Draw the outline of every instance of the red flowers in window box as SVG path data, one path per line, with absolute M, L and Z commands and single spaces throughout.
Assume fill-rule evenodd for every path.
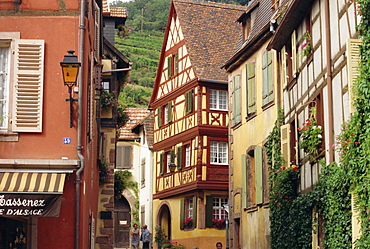
M 184 228 L 189 228 L 193 227 L 194 222 L 192 218 L 188 218 L 183 221 L 182 220 L 182 224 L 184 225 Z
M 225 228 L 226 226 L 226 220 L 224 219 L 214 219 L 213 222 L 213 227 L 218 228 Z

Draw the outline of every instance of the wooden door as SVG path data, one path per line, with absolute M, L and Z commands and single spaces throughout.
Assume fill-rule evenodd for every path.
M 115 222 L 114 227 L 115 239 L 114 247 L 117 248 L 130 248 L 130 237 L 131 217 L 129 204 L 125 198 L 121 198 L 120 200 L 115 201 L 114 222 Z

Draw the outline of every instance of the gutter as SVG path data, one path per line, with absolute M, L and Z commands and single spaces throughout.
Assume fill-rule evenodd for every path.
M 78 114 L 77 137 L 77 154 L 80 160 L 79 163 L 79 167 L 76 173 L 76 182 L 75 180 L 76 188 L 75 187 L 76 192 L 75 223 L 75 249 L 79 249 L 80 237 L 80 206 L 81 198 L 80 194 L 81 190 L 81 175 L 84 170 L 85 164 L 85 159 L 81 152 L 82 152 L 82 107 L 83 87 L 80 87 L 79 86 L 78 103 Z M 85 4 L 85 0 L 80 0 L 80 15 L 79 36 L 80 40 L 79 41 L 79 50 L 78 54 L 80 57 L 81 65 L 81 69 L 78 76 L 78 81 L 81 86 L 83 83 L 84 54 L 84 41 L 85 29 L 84 22 Z

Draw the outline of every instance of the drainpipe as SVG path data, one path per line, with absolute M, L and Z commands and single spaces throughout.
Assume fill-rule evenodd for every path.
M 78 54 L 80 58 L 81 68 L 78 77 L 79 86 L 78 101 L 78 113 L 77 136 L 77 154 L 80 160 L 80 164 L 78 169 L 76 172 L 76 182 L 75 180 L 76 188 L 75 186 L 76 192 L 76 200 L 75 215 L 76 219 L 75 224 L 75 249 L 79 249 L 80 233 L 80 203 L 81 175 L 84 170 L 85 164 L 85 159 L 81 152 L 82 152 L 82 117 L 83 85 L 82 87 L 83 82 L 84 54 L 84 35 L 85 31 L 84 20 L 85 4 L 86 4 L 85 0 L 80 0 L 80 14 L 79 37 L 79 50 Z
M 329 134 L 328 135 L 329 141 L 329 145 L 325 145 L 330 149 L 328 149 L 329 155 L 329 164 L 333 162 L 334 160 L 334 153 L 333 149 L 331 145 L 334 144 L 333 139 L 334 134 L 333 127 L 333 100 L 332 85 L 331 54 L 331 41 L 330 36 L 331 38 L 330 29 L 330 21 L 329 0 L 325 0 L 324 2 L 325 16 L 326 44 L 326 48 L 327 68 L 327 76 L 328 98 L 328 120 L 329 118 L 328 127 Z

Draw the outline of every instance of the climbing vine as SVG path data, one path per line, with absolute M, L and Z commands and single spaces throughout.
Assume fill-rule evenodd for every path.
M 126 170 L 117 170 L 119 171 L 115 171 L 114 186 L 114 194 L 116 199 L 117 199 L 121 198 L 122 192 L 125 189 L 131 189 L 134 193 L 135 199 L 134 203 L 134 207 L 131 211 L 131 215 L 133 216 L 132 224 L 138 224 L 139 226 L 139 192 L 138 183 L 135 181 L 131 181 L 132 174 L 130 171 Z
M 282 168 L 282 162 L 279 147 L 279 127 L 283 122 L 280 116 L 268 138 L 266 148 L 270 169 L 270 195 L 271 249 L 292 248 L 312 248 L 312 232 L 317 233 L 321 226 L 324 239 L 322 248 L 345 249 L 352 247 L 352 228 L 351 193 L 355 198 L 355 209 L 361 223 L 360 237 L 355 241 L 355 248 L 366 249 L 370 248 L 370 208 L 370 85 L 370 31 L 370 0 L 359 0 L 357 3 L 358 13 L 361 17 L 361 21 L 358 27 L 359 34 L 363 43 L 360 49 L 361 62 L 359 66 L 360 74 L 353 89 L 355 94 L 354 103 L 356 110 L 346 123 L 342 127 L 341 133 L 337 136 L 335 147 L 340 158 L 339 162 L 328 165 L 323 164 L 319 179 L 310 193 L 297 195 L 296 176 L 295 172 L 299 172 L 299 168 L 293 172 L 293 168 Z

